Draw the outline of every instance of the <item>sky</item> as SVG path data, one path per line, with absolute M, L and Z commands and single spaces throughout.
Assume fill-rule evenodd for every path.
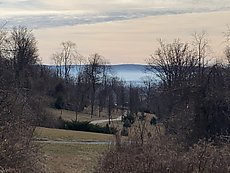
M 173 39 L 179 38 L 183 41 L 190 41 L 194 32 L 206 32 L 212 48 L 211 54 L 214 58 L 222 56 L 223 48 L 225 46 L 223 32 L 227 30 L 227 25 L 230 24 L 230 0 L 135 0 L 42 0 L 0 0 L 0 24 L 6 22 L 8 28 L 20 25 L 33 29 L 33 32 L 38 42 L 39 53 L 44 64 L 52 64 L 52 54 L 61 49 L 60 43 L 69 40 L 76 43 L 79 53 L 86 57 L 94 53 L 100 54 L 113 64 L 129 63 L 144 64 L 146 59 L 155 51 L 158 45 L 156 41 L 160 38 L 172 43 Z

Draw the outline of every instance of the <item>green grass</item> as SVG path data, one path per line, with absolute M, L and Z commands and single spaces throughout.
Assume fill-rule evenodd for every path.
M 97 133 L 86 132 L 74 131 L 68 130 L 56 129 L 44 128 L 40 127 L 36 129 L 35 133 L 35 137 L 40 138 L 46 138 L 50 140 L 57 140 L 74 141 L 112 141 L 114 137 L 112 135 Z

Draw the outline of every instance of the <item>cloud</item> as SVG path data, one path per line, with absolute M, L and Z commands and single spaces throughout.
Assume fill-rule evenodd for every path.
M 8 26 L 23 25 L 32 28 L 42 28 L 62 26 L 69 26 L 83 24 L 88 24 L 126 20 L 150 16 L 165 15 L 178 14 L 191 13 L 208 12 L 217 11 L 230 10 L 230 5 L 227 0 L 218 1 L 216 0 L 138 0 L 96 0 L 92 1 L 88 0 L 80 1 L 82 0 L 52 0 L 48 1 L 42 0 L 6 0 L 1 0 L 0 12 L 1 20 L 8 20 Z

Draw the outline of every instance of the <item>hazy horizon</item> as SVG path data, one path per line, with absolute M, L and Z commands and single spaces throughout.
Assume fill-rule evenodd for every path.
M 217 0 L 127 0 L 96 0 L 92 2 L 88 0 L 83 1 L 77 0 L 52 0 L 48 1 L 42 0 L 0 0 L 0 14 L 1 18 L 0 23 L 7 21 L 7 27 L 9 27 L 21 25 L 33 29 L 35 35 L 38 42 L 38 46 L 41 57 L 44 64 L 52 64 L 51 55 L 60 49 L 60 43 L 69 40 L 76 43 L 79 53 L 86 57 L 90 54 L 95 53 L 100 54 L 113 64 L 145 64 L 145 59 L 151 55 L 157 47 L 157 39 L 161 38 L 169 42 L 179 37 L 183 41 L 188 41 L 192 39 L 191 35 L 195 32 L 207 31 L 210 45 L 213 49 L 212 57 L 221 57 L 224 45 L 224 39 L 223 32 L 227 29 L 228 21 L 230 14 L 230 0 L 217 1 Z
M 155 70 L 149 71 L 151 70 L 147 70 L 147 65 L 135 64 L 119 64 L 117 65 L 110 65 L 110 73 L 115 77 L 117 77 L 122 80 L 128 83 L 131 82 L 136 85 L 143 85 L 143 80 L 150 79 L 150 78 L 153 80 L 153 75 L 154 77 L 154 82 L 155 82 L 159 81 L 157 79 L 158 77 L 156 75 L 157 72 Z M 72 77 L 76 77 L 79 71 L 79 69 L 81 65 L 72 65 L 70 69 L 70 73 Z M 51 69 L 55 69 L 57 68 L 55 65 L 48 65 L 47 67 Z M 62 67 L 64 70 L 64 65 Z M 150 77 L 151 75 L 152 77 Z

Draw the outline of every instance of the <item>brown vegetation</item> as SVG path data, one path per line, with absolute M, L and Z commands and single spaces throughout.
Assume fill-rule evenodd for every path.
M 14 27 L 10 33 L 0 28 L 0 172 L 44 172 L 38 146 L 32 141 L 36 125 L 55 128 L 67 125 L 62 118 L 53 116 L 45 107 L 52 107 L 60 110 L 61 114 L 63 109 L 75 111 L 75 117 L 69 125 L 74 127 L 85 123 L 79 123 L 82 117 L 78 115 L 90 108 L 90 114 L 83 118 L 89 120 L 94 119 L 98 114 L 99 120 L 104 112 L 110 121 L 114 112 L 122 115 L 123 129 L 116 131 L 117 145 L 110 150 L 102 159 L 98 167 L 98 172 L 122 172 L 191 173 L 206 173 L 210 172 L 217 173 L 224 173 L 229 172 L 230 154 L 229 142 L 230 126 L 230 92 L 229 84 L 230 72 L 229 68 L 221 64 L 208 65 L 207 60 L 208 43 L 204 33 L 200 34 L 195 34 L 192 43 L 184 43 L 177 39 L 173 43 L 167 44 L 161 41 L 160 48 L 148 59 L 149 66 L 161 81 L 157 84 L 150 78 L 144 79 L 144 86 L 136 86 L 131 83 L 128 85 L 123 81 L 113 75 L 108 64 L 102 56 L 96 53 L 90 56 L 82 66 L 83 59 L 76 51 L 74 42 L 62 42 L 63 51 L 54 55 L 56 65 L 55 69 L 40 66 L 36 41 L 31 31 L 24 27 Z M 71 76 L 70 71 L 74 61 L 81 63 L 75 76 Z M 128 142 L 121 142 L 121 134 L 130 136 Z M 229 46 L 224 53 L 229 60 Z M 145 113 L 156 114 L 148 119 Z M 158 131 L 162 126 L 164 133 Z M 110 131 L 108 123 L 106 127 Z
M 37 54 L 36 43 L 32 33 L 28 29 L 21 27 L 14 28 L 10 34 L 4 31 L 0 31 L 0 100 L 0 172 L 17 172 L 22 173 L 26 172 L 30 173 L 43 172 L 44 170 L 41 162 L 41 155 L 39 151 L 39 147 L 32 142 L 32 138 L 37 124 L 40 103 L 39 98 L 35 96 L 31 90 L 33 81 L 32 82 L 32 77 L 34 74 L 36 68 L 33 68 L 37 61 Z
M 22 173 L 26 172 L 30 173 L 43 172 L 42 164 L 40 163 L 41 155 L 39 151 L 39 146 L 32 143 L 33 134 L 35 129 L 36 121 L 36 113 L 32 110 L 27 98 L 20 93 L 17 93 L 17 91 L 1 91 L 0 94 L 1 101 L 0 110 L 1 110 L 0 115 L 0 160 L 0 170 L 4 172 L 22 172 Z M 1 99 L 4 98 L 4 100 Z
M 144 116 L 140 116 L 130 109 L 130 116 L 133 117 L 132 122 L 126 123 L 128 128 L 133 130 L 135 135 L 128 143 L 120 144 L 113 148 L 104 156 L 99 164 L 98 172 L 111 172 L 150 173 L 163 173 L 167 172 L 172 173 L 211 173 L 225 173 L 230 172 L 230 155 L 229 136 L 230 132 L 229 91 L 229 69 L 219 64 L 209 65 L 206 62 L 208 43 L 204 34 L 195 34 L 193 44 L 183 43 L 177 40 L 170 44 L 160 43 L 160 47 L 149 60 L 150 69 L 157 73 L 160 80 L 159 86 L 155 86 L 153 92 L 152 103 L 158 105 L 151 108 L 156 114 L 160 121 L 164 124 L 165 134 L 159 133 L 155 136 L 147 127 L 147 123 Z M 133 106 L 139 111 L 141 107 Z M 151 99 L 146 101 L 150 103 Z M 130 97 L 134 96 L 133 92 Z
M 144 145 L 137 145 L 135 141 L 130 144 L 125 144 L 118 147 L 113 148 L 102 158 L 97 171 L 99 173 L 125 173 L 167 173 L 195 173 L 226 173 L 230 171 L 230 159 L 229 155 L 230 151 L 230 147 L 229 144 L 222 146 L 215 146 L 210 143 L 203 141 L 198 142 L 189 148 L 185 148 L 178 144 L 176 140 L 171 137 L 161 135 L 159 136 L 155 136 L 147 141 Z

